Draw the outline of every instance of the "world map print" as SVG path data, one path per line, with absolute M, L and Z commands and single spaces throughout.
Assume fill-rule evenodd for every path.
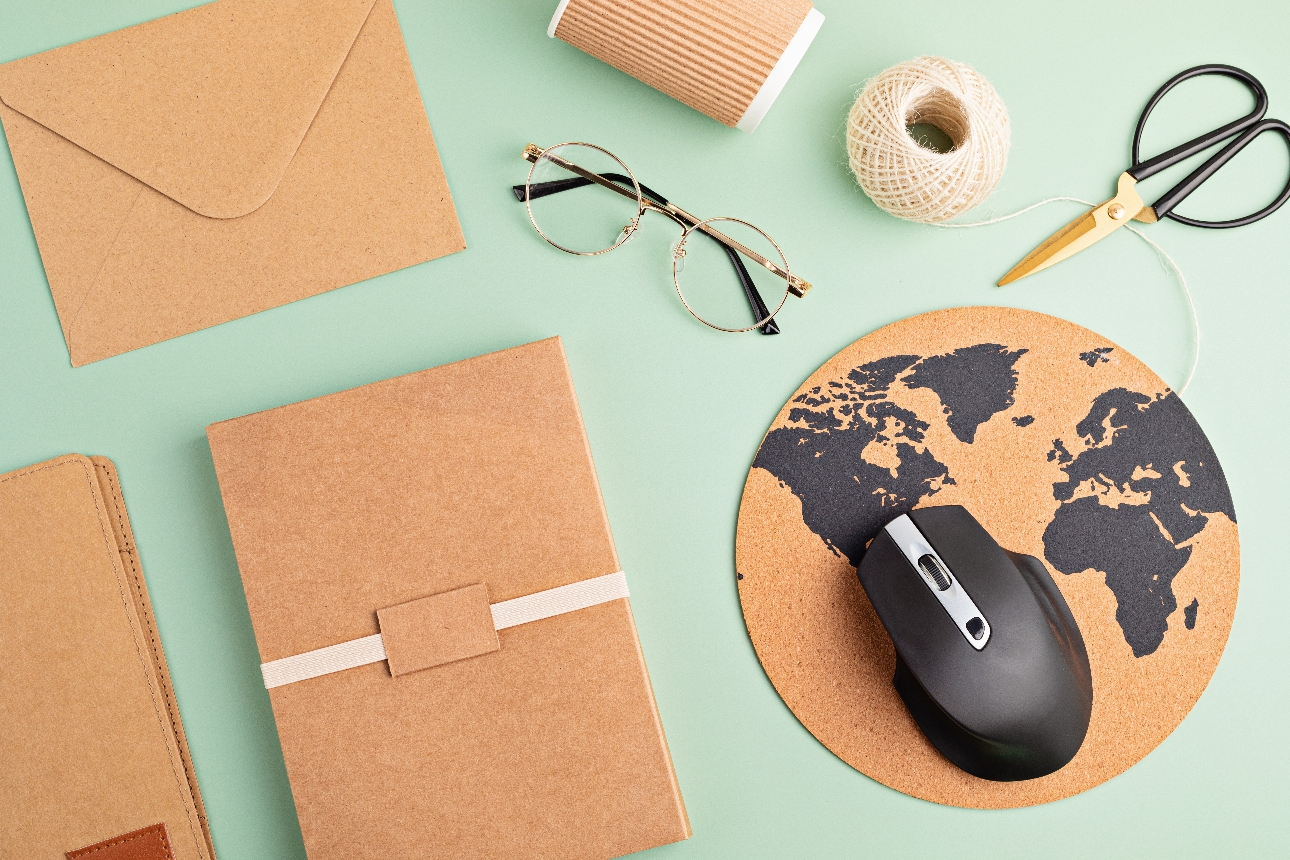
M 858 567 L 868 541 L 890 520 L 920 504 L 936 504 L 935 495 L 958 482 L 929 441 L 929 429 L 938 421 L 961 443 L 972 445 L 981 426 L 1014 405 L 1024 347 L 981 342 L 937 355 L 898 354 L 865 363 L 798 396 L 791 403 L 788 425 L 769 431 L 753 464 L 773 474 L 800 500 L 803 522 L 833 550 Z M 1054 438 L 1047 457 L 1066 477 L 1052 486 L 1056 511 L 1043 533 L 1044 556 L 1054 570 L 1071 576 L 1091 569 L 1100 572 L 1117 603 L 1116 620 L 1135 657 L 1150 655 L 1159 647 L 1178 603 L 1171 585 L 1192 554 L 1191 542 L 1216 514 L 1236 520 L 1227 483 L 1208 440 L 1189 411 L 1173 392 L 1149 395 L 1116 386 L 1096 396 L 1066 438 Z M 920 389 L 936 393 L 941 411 L 922 415 L 900 404 L 897 392 Z M 1100 347 L 1070 357 L 1091 367 L 1110 361 L 1111 347 Z M 1193 628 L 1201 608 L 1195 599 L 1184 610 L 1185 627 Z M 1023 432 L 1035 419 L 1019 414 L 1006 423 L 1015 432 Z

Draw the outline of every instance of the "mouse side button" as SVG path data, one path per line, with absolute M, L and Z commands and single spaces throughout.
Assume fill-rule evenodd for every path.
M 857 572 L 862 585 L 898 653 L 920 665 L 937 661 L 954 639 L 963 647 L 963 639 L 953 630 L 953 625 L 920 575 L 911 569 L 904 554 L 886 531 L 880 531 L 871 543 Z
M 908 515 L 901 515 L 886 525 L 884 530 L 927 586 L 968 643 L 977 651 L 984 649 L 990 640 L 991 632 L 989 620 L 964 588 L 962 584 Z

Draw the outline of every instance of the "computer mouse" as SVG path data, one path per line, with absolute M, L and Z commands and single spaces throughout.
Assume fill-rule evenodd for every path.
M 1083 638 L 1070 609 L 1041 561 L 1033 557 L 1004 550 L 964 507 L 955 505 L 923 508 L 892 519 L 871 542 L 858 570 L 859 578 L 894 645 L 897 657 L 894 685 L 922 732 L 949 761 L 968 773 L 988 780 L 1011 781 L 1038 778 L 1060 769 L 1077 754 L 1088 729 L 1093 698 L 1091 672 Z

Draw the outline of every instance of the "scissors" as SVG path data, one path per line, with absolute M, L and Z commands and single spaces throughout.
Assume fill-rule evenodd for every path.
M 1132 166 L 1119 177 L 1116 195 L 1064 227 L 1036 248 L 998 282 L 1000 287 L 1048 267 L 1077 253 L 1109 235 L 1132 220 L 1149 223 L 1165 218 L 1193 226 L 1215 229 L 1238 227 L 1261 220 L 1280 208 L 1290 197 L 1290 181 L 1275 200 L 1263 209 L 1245 217 L 1217 222 L 1198 220 L 1172 212 L 1175 207 L 1260 134 L 1268 130 L 1281 134 L 1290 147 L 1290 126 L 1281 120 L 1264 118 L 1268 103 L 1266 89 L 1254 76 L 1233 66 L 1214 64 L 1194 67 L 1177 75 L 1160 88 L 1146 105 L 1137 124 L 1132 145 Z M 1245 83 L 1256 99 L 1255 109 L 1247 115 L 1145 161 L 1140 159 L 1139 150 L 1143 129 L 1153 109 L 1168 92 L 1184 80 L 1203 75 L 1222 75 Z M 1149 207 L 1145 205 L 1135 187 L 1137 183 L 1233 136 L 1232 141 Z

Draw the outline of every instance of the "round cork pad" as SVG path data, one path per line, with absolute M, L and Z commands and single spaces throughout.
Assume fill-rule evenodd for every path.
M 1157 746 L 1186 716 L 1215 670 L 1231 627 L 1239 583 L 1238 533 L 1229 488 L 1209 442 L 1182 401 L 1144 364 L 1096 333 L 1047 315 L 1005 308 L 960 308 L 929 313 L 891 324 L 850 345 L 818 369 L 787 402 L 767 432 L 747 478 L 739 514 L 736 559 L 743 615 L 760 661 L 783 700 L 811 733 L 850 766 L 895 789 L 930 801 L 964 807 L 999 808 L 1045 803 L 1084 791 L 1124 771 Z M 1057 773 L 1010 784 L 981 780 L 954 767 L 925 739 L 893 687 L 894 649 L 855 574 L 866 544 L 889 520 L 914 508 L 948 504 L 965 505 L 1003 547 L 1043 559 L 1079 624 L 1091 659 L 1094 699 L 1090 728 L 1078 755 Z

